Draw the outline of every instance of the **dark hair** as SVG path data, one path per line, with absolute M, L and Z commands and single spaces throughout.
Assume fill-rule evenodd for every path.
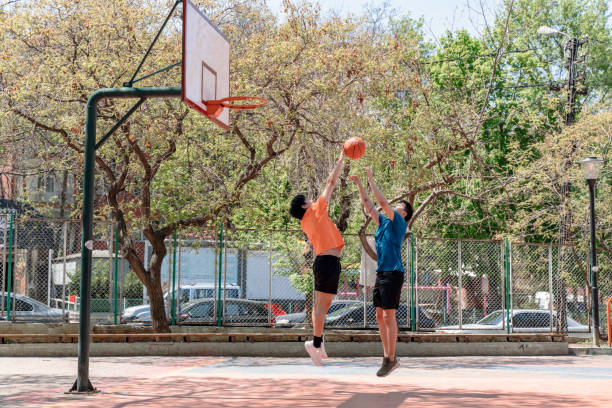
M 404 200 L 400 200 L 400 203 L 404 204 L 404 207 L 407 214 L 406 215 L 404 218 L 407 223 L 411 218 L 413 214 L 413 208 L 411 204 L 408 201 Z
M 299 194 L 294 197 L 291 202 L 290 210 L 289 211 L 292 217 L 296 218 L 300 220 L 301 220 L 304 215 L 306 211 L 302 206 L 307 203 L 306 202 L 306 198 L 303 194 Z

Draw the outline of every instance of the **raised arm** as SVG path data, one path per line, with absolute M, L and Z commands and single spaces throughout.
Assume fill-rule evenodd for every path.
M 387 200 L 381 192 L 377 185 L 375 183 L 373 179 L 373 174 L 370 168 L 366 168 L 367 175 L 369 184 L 376 200 L 379 204 L 387 216 L 391 221 L 394 219 L 394 213 L 393 208 L 389 204 Z
M 334 168 L 327 178 L 325 188 L 322 194 L 324 200 L 329 203 L 330 199 L 331 199 L 331 195 L 339 177 L 343 165 L 344 159 L 344 154 L 342 151 L 341 155 Z
M 365 209 L 368 214 L 377 225 L 379 225 L 379 214 L 375 207 L 375 204 L 371 201 L 366 192 L 358 176 L 352 175 L 348 177 L 357 185 L 360 195 L 362 203 Z

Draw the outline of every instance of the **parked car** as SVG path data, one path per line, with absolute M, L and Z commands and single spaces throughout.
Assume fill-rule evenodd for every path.
M 541 309 L 514 309 L 512 313 L 511 328 L 513 333 L 549 333 L 551 328 L 550 323 L 550 311 Z M 496 310 L 477 322 L 472 324 L 463 324 L 461 331 L 458 325 L 440 327 L 437 331 L 441 333 L 461 334 L 496 334 L 505 333 L 503 322 L 506 316 L 505 310 Z M 574 337 L 589 337 L 589 327 L 580 323 L 567 316 L 567 321 L 568 335 Z M 556 311 L 553 311 L 553 330 L 556 326 Z
M 226 299 L 224 305 L 224 323 L 231 324 L 249 326 L 255 326 L 268 325 L 268 312 L 267 303 L 263 302 L 241 299 Z M 216 299 L 210 298 L 196 301 L 183 305 L 181 314 L 179 320 L 184 323 L 198 323 L 211 324 L 217 322 L 217 317 L 214 313 Z M 270 324 L 275 325 L 275 318 L 272 314 Z
M 214 284 L 208 283 L 202 284 L 181 285 L 179 292 L 175 294 L 175 301 L 184 304 L 188 302 L 206 298 L 214 298 L 216 294 Z M 150 309 L 150 304 L 142 304 L 125 308 L 122 317 L 122 321 L 129 322 L 143 320 L 137 316 L 143 317 L 142 313 Z M 224 291 L 226 293 L 221 292 L 221 295 L 227 298 L 239 298 L 241 294 L 241 290 L 240 287 L 234 284 L 226 284 Z M 168 302 L 168 293 L 166 289 L 164 293 L 164 302 Z
M 28 297 L 18 294 L 11 294 L 11 320 L 33 322 L 59 322 L 65 319 L 60 308 L 51 308 L 44 304 Z M 8 297 L 7 292 L 4 292 L 4 313 L 0 319 L 3 320 L 7 320 L 8 314 Z
M 328 314 L 325 323 L 325 327 L 363 327 L 364 321 L 364 310 L 363 303 L 359 302 L 360 303 L 351 305 Z M 418 319 L 420 328 L 435 328 L 435 322 L 430 316 L 422 307 L 418 307 Z M 400 304 L 397 310 L 396 315 L 398 326 L 409 326 L 408 311 L 406 304 Z M 378 325 L 376 318 L 376 309 L 370 302 L 366 307 L 366 327 L 374 327 Z
M 276 320 L 276 327 L 301 327 L 305 321 L 306 315 L 305 311 L 296 313 L 288 314 L 283 315 Z M 328 311 L 328 314 L 345 307 L 350 305 L 357 304 L 363 305 L 363 302 L 358 300 L 336 300 L 332 302 Z

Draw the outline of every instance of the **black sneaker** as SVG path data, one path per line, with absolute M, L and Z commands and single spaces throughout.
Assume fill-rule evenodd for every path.
M 381 367 L 377 372 L 376 375 L 380 377 L 381 376 L 383 376 L 383 373 L 386 372 L 387 369 L 386 368 L 389 364 L 390 363 L 390 359 L 388 357 L 384 357 L 383 360 Z
M 394 361 L 392 363 L 389 358 L 385 358 L 385 359 L 382 366 L 377 373 L 377 376 L 382 377 L 384 377 L 388 375 L 400 365 L 399 358 L 395 357 Z

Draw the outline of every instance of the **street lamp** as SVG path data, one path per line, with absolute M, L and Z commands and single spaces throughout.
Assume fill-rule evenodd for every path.
M 538 34 L 544 35 L 548 36 L 563 35 L 569 38 L 569 35 L 559 30 L 557 30 L 547 26 L 540 26 L 537 31 Z
M 594 190 L 595 184 L 603 165 L 603 160 L 595 157 L 589 157 L 580 161 L 583 174 L 589 186 L 590 200 L 590 219 L 591 267 L 591 275 L 592 319 L 593 341 L 594 345 L 599 346 L 599 307 L 597 281 L 597 272 L 598 272 L 596 256 L 595 225 L 594 194 Z

